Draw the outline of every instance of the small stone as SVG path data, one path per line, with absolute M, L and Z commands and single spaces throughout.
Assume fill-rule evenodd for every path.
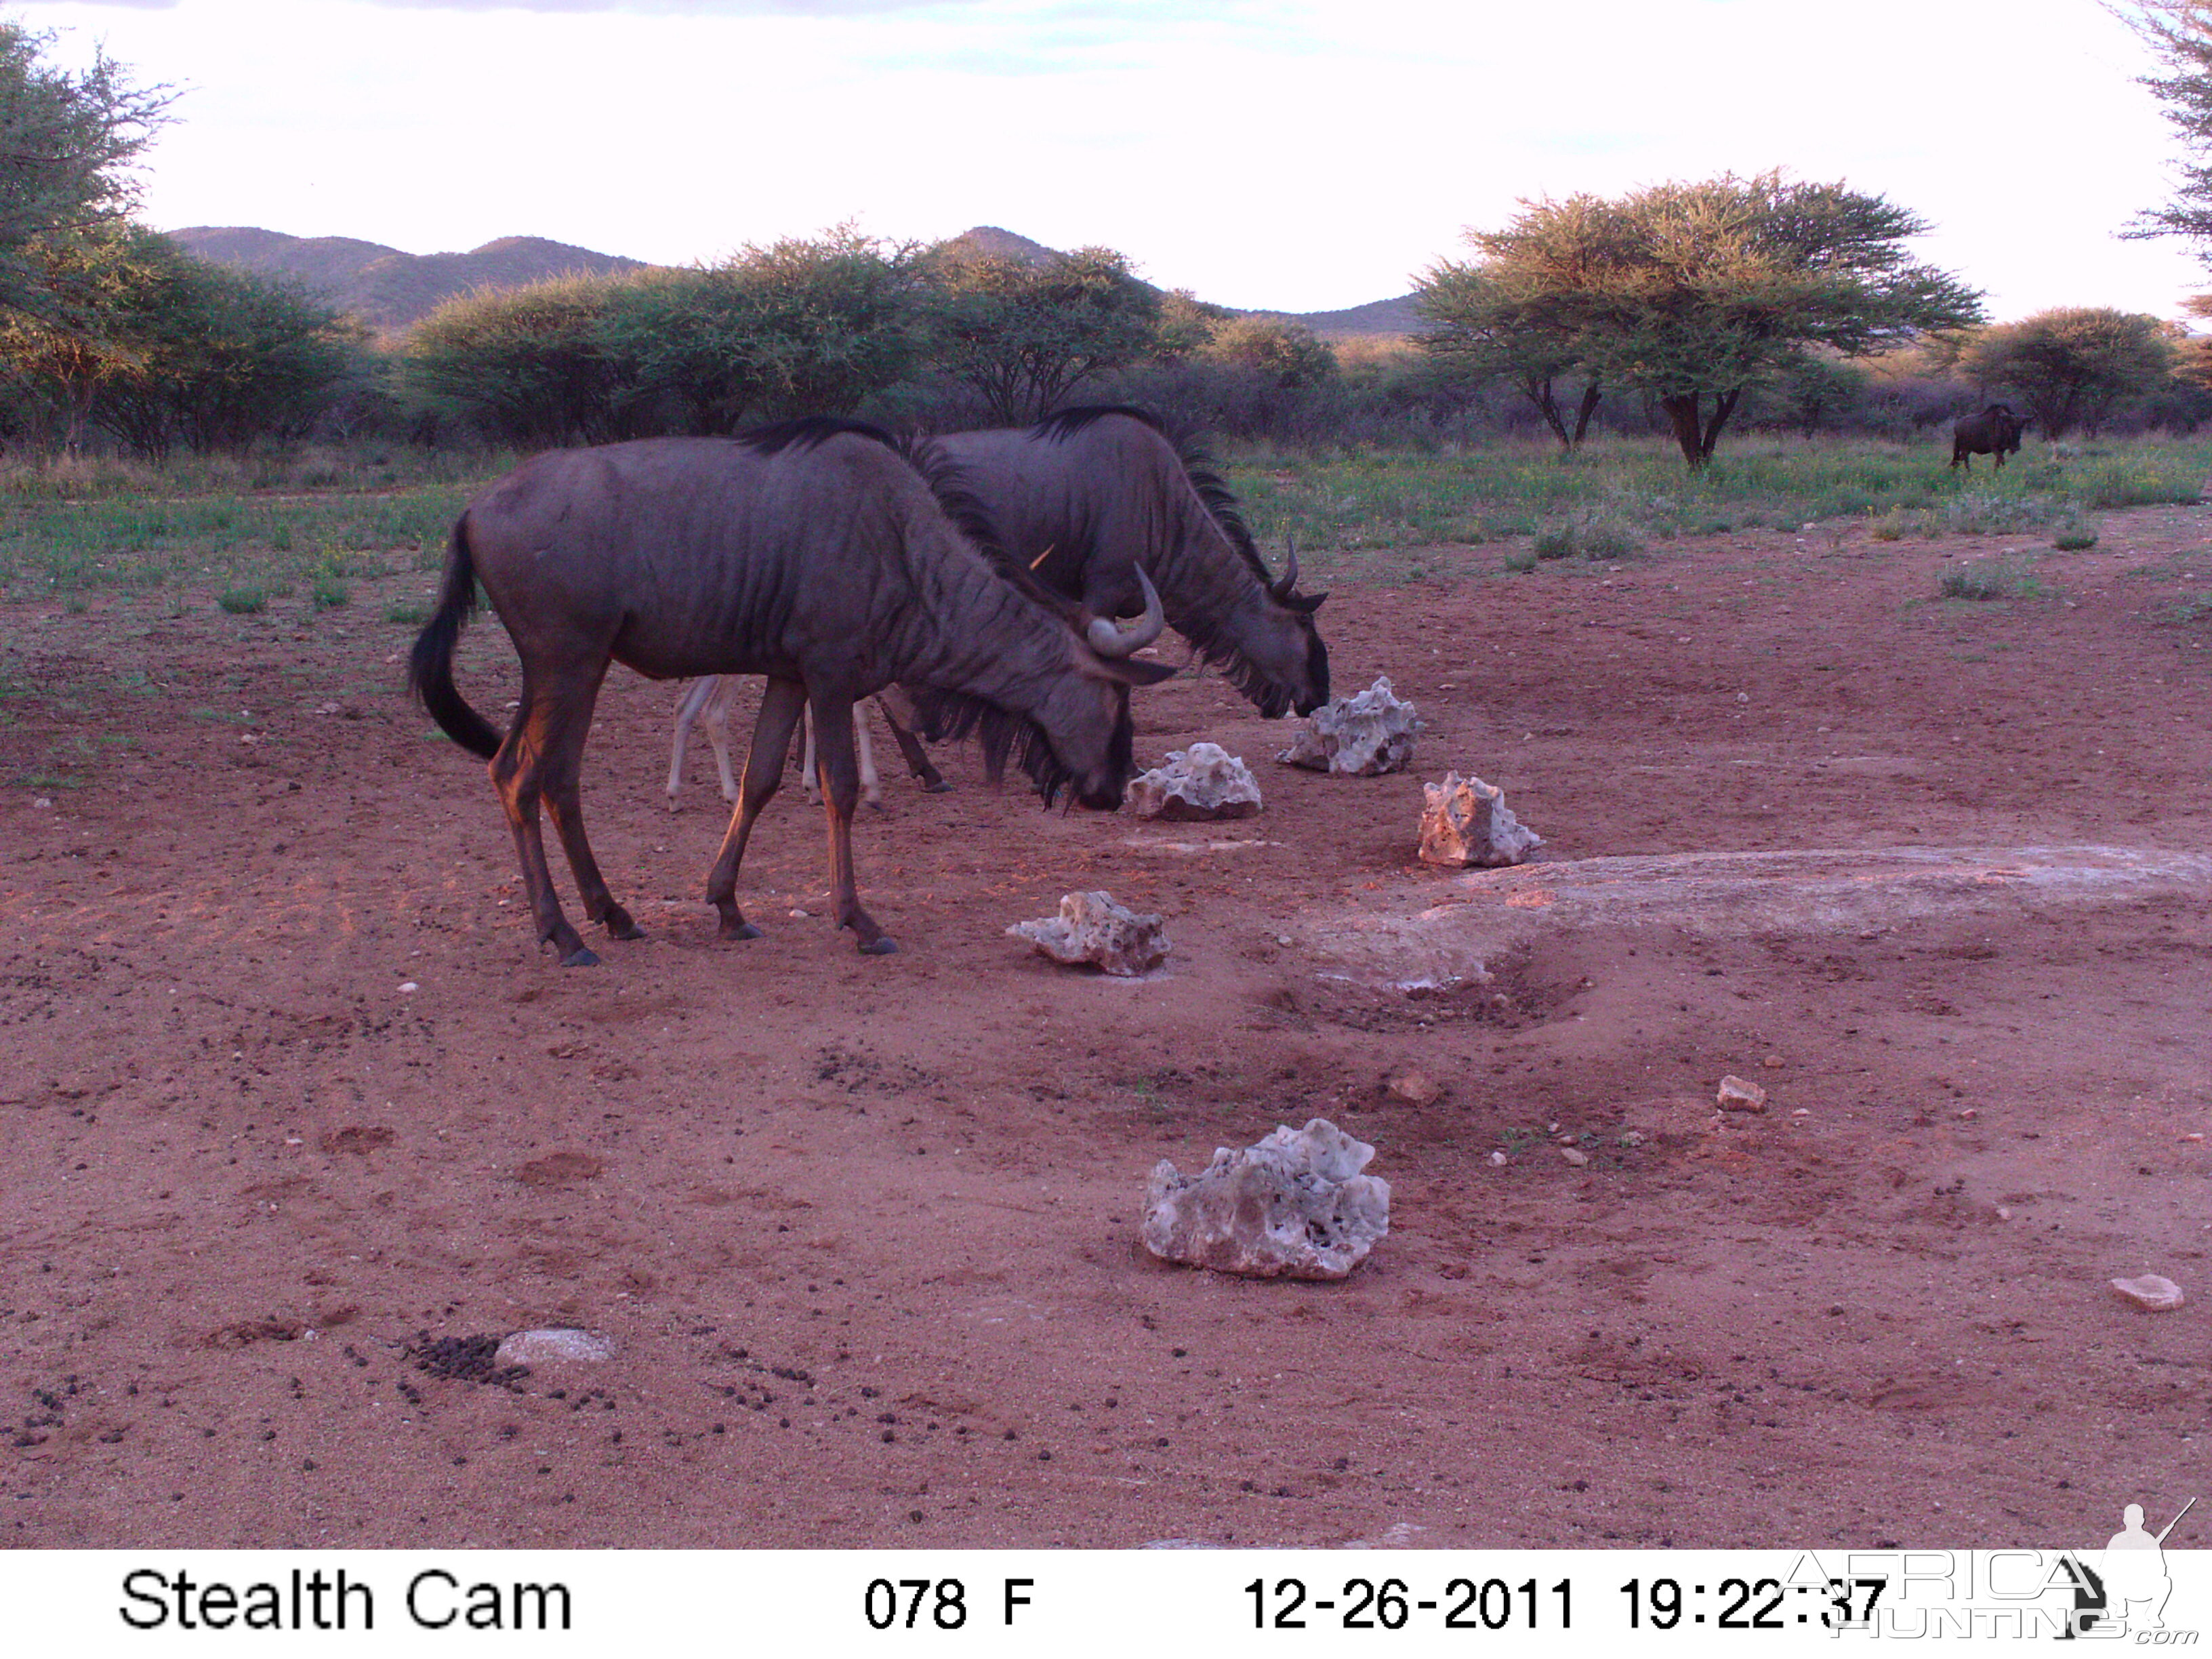
M 401 982 L 398 987 L 398 992 L 403 994 L 410 994 L 415 993 L 420 988 L 416 981 L 409 981 Z
M 1490 1154 L 1489 1162 L 1493 1167 L 1504 1167 L 1510 1162 L 1506 1153 L 1501 1150 L 1495 1150 Z
M 495 1358 L 497 1365 L 537 1365 L 553 1363 L 598 1363 L 613 1358 L 616 1348 L 611 1339 L 577 1328 L 548 1328 L 526 1330 L 509 1334 L 499 1345 Z
M 2176 1310 L 2184 1305 L 2185 1298 L 2181 1288 L 2172 1281 L 2157 1274 L 2144 1274 L 2133 1279 L 2115 1279 L 2110 1281 L 2112 1288 L 2121 1296 L 2148 1311 L 2166 1311 Z
M 1403 769 L 1410 763 L 1415 734 L 1423 727 L 1414 704 L 1395 698 L 1387 676 L 1356 696 L 1335 698 L 1302 723 L 1294 734 L 1291 746 L 1277 756 L 1283 763 L 1332 774 L 1371 775 Z
M 1559 1149 L 1560 1157 L 1569 1164 L 1577 1168 L 1586 1166 L 1589 1161 L 1588 1154 L 1577 1148 L 1563 1146 Z
M 1165 960 L 1170 949 L 1158 915 L 1138 915 L 1115 902 L 1109 894 L 1094 891 L 1064 895 L 1056 917 L 1013 924 L 1006 929 L 1008 935 L 1027 940 L 1040 953 L 1065 964 L 1094 963 L 1108 975 L 1135 977 L 1155 969 Z
M 2202 1144 L 2206 1138 L 2202 1133 L 2191 1133 L 2184 1134 L 2181 1138 L 2185 1143 L 2191 1143 Z
M 2000 1206 L 1996 1208 L 1995 1213 L 1999 1221 L 2009 1221 L 2012 1218 L 2012 1211 L 2007 1206 Z
M 35 810 L 52 810 L 53 806 L 53 802 L 51 798 L 42 797 L 34 798 L 33 805 Z
M 1520 823 L 1505 805 L 1502 790 L 1479 779 L 1448 772 L 1441 783 L 1425 784 L 1425 804 L 1419 832 L 1419 857 L 1425 862 L 1457 867 L 1504 867 L 1519 864 L 1544 842 L 1540 836 Z
M 1182 750 L 1170 751 L 1162 766 L 1140 775 L 1129 783 L 1123 800 L 1136 817 L 1173 822 L 1241 819 L 1258 814 L 1261 807 L 1261 793 L 1255 778 L 1243 761 L 1213 743 L 1199 742 Z
M 802 920 L 810 919 L 811 913 L 804 908 L 793 908 L 787 913 L 791 919 Z
M 1954 1115 L 1959 1119 L 1964 1121 L 1973 1121 L 1978 1118 L 1978 1109 L 1972 1108 L 1964 1108 L 1957 1110 Z
M 1726 1075 L 1719 1082 L 1717 1103 L 1723 1112 L 1763 1113 L 1766 1110 L 1767 1093 L 1761 1086 L 1733 1075 Z
M 1162 1259 L 1247 1276 L 1334 1279 L 1346 1278 L 1388 1231 L 1389 1183 L 1361 1173 L 1375 1150 L 1319 1117 L 1299 1131 L 1284 1126 L 1242 1152 L 1219 1147 L 1206 1171 L 1185 1177 L 1166 1159 L 1157 1164 L 1147 1184 L 1141 1237 L 1147 1249 Z
M 1761 1062 L 1762 1067 L 1768 1069 L 1781 1069 L 1786 1066 L 1787 1062 L 1784 1056 L 1778 1053 L 1770 1053 L 1763 1057 Z
M 1443 1091 L 1442 1085 L 1419 1070 L 1410 1070 L 1389 1079 L 1386 1091 L 1394 1097 L 1418 1107 L 1427 1107 L 1440 1097 Z

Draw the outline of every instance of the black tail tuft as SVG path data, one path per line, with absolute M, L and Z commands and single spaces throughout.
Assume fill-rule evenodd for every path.
M 410 689 L 443 731 L 461 746 L 487 761 L 498 751 L 501 735 L 462 698 L 453 681 L 452 659 L 459 634 L 475 608 L 477 583 L 472 557 L 466 540 L 465 515 L 455 524 L 450 541 L 438 608 L 411 649 L 408 675 Z

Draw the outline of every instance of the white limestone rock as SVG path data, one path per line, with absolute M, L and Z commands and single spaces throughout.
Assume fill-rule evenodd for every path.
M 1346 1277 L 1388 1230 L 1390 1189 L 1386 1180 L 1361 1174 L 1375 1149 L 1317 1117 L 1298 1131 L 1283 1126 L 1246 1150 L 1218 1148 L 1206 1170 L 1185 1177 L 1166 1159 L 1156 1165 L 1147 1185 L 1142 1238 L 1147 1249 L 1162 1259 L 1251 1277 L 1336 1279 Z
M 1415 734 L 1423 727 L 1414 704 L 1395 698 L 1387 676 L 1356 696 L 1334 698 L 1297 727 L 1291 746 L 1277 757 L 1283 763 L 1334 774 L 1370 775 L 1404 769 L 1410 763 Z
M 1441 783 L 1425 784 L 1425 805 L 1420 829 L 1419 855 L 1423 861 L 1457 867 L 1502 867 L 1522 863 L 1543 842 L 1540 836 L 1520 823 L 1505 805 L 1502 790 L 1475 777 L 1461 778 L 1455 772 L 1448 772 Z
M 1261 793 L 1254 775 L 1243 761 L 1213 743 L 1198 742 L 1182 750 L 1170 752 L 1162 766 L 1139 775 L 1127 787 L 1124 802 L 1137 817 L 1176 821 L 1234 820 L 1256 815 L 1261 808 Z
M 1038 952 L 1065 964 L 1094 963 L 1108 975 L 1137 977 L 1160 966 L 1171 950 L 1158 915 L 1139 915 L 1119 904 L 1108 893 L 1094 891 L 1064 895 L 1057 916 L 1013 924 L 1006 929 L 1008 935 L 1028 940 Z

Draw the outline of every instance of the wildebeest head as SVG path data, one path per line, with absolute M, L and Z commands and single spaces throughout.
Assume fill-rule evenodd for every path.
M 1267 582 L 1252 606 L 1256 615 L 1242 632 L 1243 661 L 1231 667 L 1231 678 L 1272 719 L 1291 709 L 1304 717 L 1329 700 L 1329 672 L 1327 650 L 1314 618 L 1327 593 L 1301 594 L 1296 591 L 1298 567 L 1294 541 L 1287 541 L 1284 574 Z
M 1158 684 L 1176 672 L 1171 665 L 1134 660 L 1133 653 L 1158 639 L 1166 623 L 1158 592 L 1139 573 L 1148 605 L 1143 617 L 1125 623 L 1098 616 L 1024 579 L 1017 569 L 1006 576 L 1027 599 L 1060 615 L 1068 629 L 1066 672 L 1054 676 L 1041 703 L 1025 717 L 976 698 L 920 688 L 911 688 L 922 735 L 933 741 L 959 738 L 977 731 L 988 774 L 995 782 L 1010 757 L 1030 776 L 1048 808 L 1066 790 L 1076 803 L 1093 811 L 1116 811 L 1129 778 L 1134 775 L 1133 727 L 1127 704 L 1130 688 Z

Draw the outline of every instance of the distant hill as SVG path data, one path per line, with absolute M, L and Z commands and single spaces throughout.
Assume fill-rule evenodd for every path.
M 447 299 L 481 288 L 507 289 L 571 272 L 599 275 L 644 269 L 642 262 L 533 237 L 502 237 L 469 252 L 416 255 L 371 242 L 341 237 L 303 239 L 256 228 L 193 227 L 169 233 L 171 239 L 200 258 L 259 272 L 289 276 L 377 330 L 403 330 Z
M 502 237 L 465 253 L 411 254 L 373 242 L 340 237 L 301 238 L 257 228 L 194 227 L 168 233 L 173 240 L 201 259 L 291 277 L 379 331 L 398 331 L 414 323 L 446 299 L 481 288 L 503 289 L 571 273 L 602 275 L 645 269 L 643 262 L 534 237 Z M 1285 316 L 1328 339 L 1396 337 L 1412 332 L 1420 323 L 1410 295 L 1345 309 L 1307 313 L 1241 313 Z M 1012 258 L 1034 265 L 1059 258 L 1060 252 L 999 227 L 977 225 L 948 240 L 945 247 L 956 256 Z

